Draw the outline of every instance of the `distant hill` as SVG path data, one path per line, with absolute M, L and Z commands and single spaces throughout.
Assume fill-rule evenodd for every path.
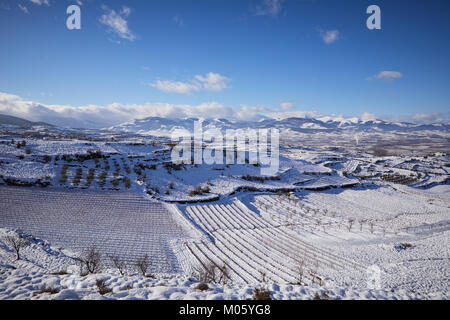
M 22 127 L 43 126 L 53 126 L 53 125 L 43 122 L 34 122 L 26 120 L 21 118 L 8 115 L 0 114 L 0 124 L 13 125 Z

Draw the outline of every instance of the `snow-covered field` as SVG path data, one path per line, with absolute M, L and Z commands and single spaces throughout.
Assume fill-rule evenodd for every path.
M 288 284 L 280 284 L 269 282 L 262 284 L 238 284 L 223 285 L 209 284 L 208 289 L 203 291 L 198 289 L 199 281 L 186 275 L 174 275 L 156 276 L 155 278 L 139 276 L 135 271 L 122 275 L 112 269 L 105 270 L 101 273 L 80 276 L 77 271 L 78 267 L 75 259 L 76 255 L 68 250 L 62 250 L 52 246 L 47 242 L 32 237 L 31 244 L 22 250 L 22 260 L 15 261 L 15 254 L 4 242 L 0 240 L 0 299 L 18 299 L 57 300 L 76 299 L 91 300 L 95 299 L 102 300 L 120 299 L 167 300 L 183 299 L 188 300 L 242 300 L 251 299 L 253 289 L 263 287 L 271 291 L 271 298 L 283 300 L 292 299 L 312 299 L 317 295 L 324 299 L 441 299 L 446 297 L 441 294 L 434 294 L 424 295 L 406 290 L 396 289 L 376 289 L 364 290 L 347 286 L 343 287 L 325 287 L 317 285 L 304 286 Z M 0 239 L 16 233 L 0 227 Z M 108 292 L 101 294 L 97 283 L 102 280 Z
M 408 156 L 375 156 L 354 148 L 282 146 L 279 174 L 269 177 L 260 176 L 260 166 L 249 163 L 235 165 L 219 164 L 209 165 L 173 164 L 170 160 L 170 144 L 163 138 L 52 129 L 44 134 L 36 136 L 9 128 L 0 138 L 0 299 L 249 299 L 255 287 L 267 287 L 275 299 L 311 299 L 318 293 L 333 299 L 448 299 L 450 268 L 450 207 L 449 156 L 442 153 Z M 80 276 L 78 257 L 94 246 L 102 256 L 102 269 L 97 273 Z M 221 281 L 210 281 L 208 291 L 197 290 L 201 271 L 212 267 L 228 272 Z M 15 260 L 15 253 L 5 236 L 14 234 L 27 237 L 32 244 L 22 249 L 21 260 Z M 146 254 L 150 258 L 149 277 L 139 276 L 135 263 Z M 125 265 L 123 276 L 114 265 L 112 257 L 120 258 Z M 101 295 L 96 282 L 101 278 L 111 292 Z M 375 269 L 376 286 L 372 283 Z
M 179 273 L 183 271 L 182 261 L 174 255 L 183 239 L 190 239 L 190 233 L 196 234 L 194 229 L 183 228 L 183 223 L 176 223 L 180 218 L 167 209 L 164 204 L 150 201 L 134 194 L 128 193 L 115 194 L 108 192 L 82 192 L 52 191 L 10 187 L 0 187 L 0 226 L 15 229 L 49 241 L 56 246 L 80 252 L 94 245 L 105 256 L 117 256 L 131 263 L 140 256 L 148 254 L 151 260 L 157 262 L 152 264 L 151 272 Z

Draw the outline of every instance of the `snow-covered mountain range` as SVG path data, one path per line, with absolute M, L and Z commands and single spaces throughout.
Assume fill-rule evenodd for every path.
M 169 135 L 174 129 L 183 128 L 193 132 L 194 122 L 200 120 L 204 129 L 213 128 L 217 128 L 221 130 L 232 129 L 259 128 L 276 128 L 282 130 L 288 130 L 307 133 L 322 132 L 337 132 L 345 130 L 351 130 L 369 132 L 380 132 L 397 131 L 401 132 L 424 131 L 441 131 L 448 132 L 450 128 L 450 124 L 434 124 L 424 125 L 402 122 L 389 122 L 381 120 L 375 120 L 363 121 L 357 118 L 350 118 L 346 119 L 342 118 L 325 117 L 319 118 L 302 118 L 296 117 L 280 119 L 264 118 L 258 121 L 232 121 L 225 119 L 207 119 L 191 118 L 181 119 L 154 117 L 139 119 L 108 128 L 115 131 L 154 135 Z

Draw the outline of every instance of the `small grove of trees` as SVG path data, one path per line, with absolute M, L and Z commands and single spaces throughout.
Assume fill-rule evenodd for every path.
M 29 240 L 24 237 L 21 235 L 8 235 L 10 236 L 6 236 L 4 240 L 5 244 L 13 248 L 16 254 L 16 260 L 20 260 L 20 250 L 24 248 L 30 244 Z

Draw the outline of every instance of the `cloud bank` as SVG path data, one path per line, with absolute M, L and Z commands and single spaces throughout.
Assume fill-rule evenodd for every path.
M 289 105 L 282 105 L 277 109 L 271 109 L 264 106 L 253 106 L 243 105 L 236 107 L 232 107 L 216 102 L 207 102 L 197 105 L 159 103 L 129 104 L 112 103 L 108 105 L 91 105 L 81 106 L 59 105 L 48 105 L 24 99 L 16 95 L 0 92 L 0 113 L 23 118 L 32 121 L 41 121 L 61 126 L 87 128 L 105 128 L 138 119 L 149 117 L 178 118 L 202 118 L 206 119 L 217 118 L 223 118 L 231 120 L 256 121 L 266 118 L 284 119 L 289 117 L 312 118 L 323 118 L 324 115 L 314 111 L 292 111 Z M 444 113 L 435 112 L 425 113 L 419 113 L 409 116 L 401 116 L 397 117 L 381 116 L 365 112 L 356 118 L 363 120 L 372 120 L 379 119 L 389 121 L 401 121 L 421 124 L 436 123 L 450 123 L 450 112 Z M 326 118 L 337 120 L 343 120 L 347 117 L 334 115 Z
M 65 105 L 47 105 L 32 101 L 29 101 L 15 95 L 0 92 L 0 113 L 20 117 L 32 121 L 41 121 L 62 126 L 72 127 L 103 128 L 142 118 L 151 117 L 184 118 L 192 117 L 201 118 L 224 118 L 234 120 L 260 120 L 262 112 L 268 111 L 264 106 L 247 106 L 243 105 L 236 108 L 229 107 L 217 102 L 208 102 L 197 105 L 169 104 L 170 103 L 147 103 L 140 105 L 135 104 L 127 105 L 116 103 L 102 106 L 102 105 L 73 106 Z

